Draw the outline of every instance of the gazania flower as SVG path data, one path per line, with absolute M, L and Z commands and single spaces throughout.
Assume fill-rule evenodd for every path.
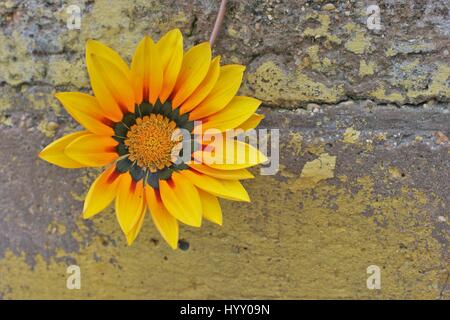
M 228 138 L 225 142 L 235 150 L 240 146 L 246 151 L 256 150 L 258 157 L 256 161 L 209 163 L 195 161 L 177 162 L 182 151 L 180 147 L 183 137 L 179 134 L 183 130 L 193 134 L 195 128 L 204 131 L 213 128 L 224 135 L 229 129 L 240 128 L 245 130 L 255 128 L 263 117 L 255 113 L 261 101 L 246 96 L 235 96 L 240 86 L 245 68 L 240 65 L 230 65 L 220 66 L 220 57 L 212 58 L 209 42 L 201 43 L 183 53 L 183 40 L 180 31 L 176 29 L 166 33 L 156 44 L 147 36 L 139 43 L 129 67 L 116 52 L 97 41 L 88 40 L 86 50 L 86 62 L 94 96 L 76 92 L 57 93 L 56 97 L 63 105 L 71 116 L 83 126 L 86 130 L 69 134 L 53 142 L 41 151 L 39 157 L 63 168 L 106 167 L 87 192 L 82 217 L 90 218 L 103 210 L 114 200 L 117 220 L 130 245 L 135 239 L 141 228 L 148 208 L 158 230 L 172 248 L 177 248 L 179 228 L 179 222 L 196 227 L 200 226 L 203 218 L 222 225 L 222 214 L 218 198 L 240 201 L 249 201 L 249 196 L 239 180 L 253 177 L 246 168 L 267 160 L 264 156 L 251 146 L 234 138 Z M 203 147 L 193 150 L 189 160 L 211 156 L 211 151 Z M 230 160 L 226 150 L 218 152 L 226 160 Z

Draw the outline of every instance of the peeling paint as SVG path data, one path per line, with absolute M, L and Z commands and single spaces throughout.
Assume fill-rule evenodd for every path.
M 347 143 L 353 144 L 357 142 L 359 138 L 360 134 L 360 132 L 356 130 L 352 127 L 348 127 L 350 128 L 346 128 L 345 132 L 343 137 L 344 137 L 343 141 Z
M 433 76 L 431 82 L 426 90 L 419 91 L 415 90 L 408 90 L 407 96 L 411 98 L 416 98 L 420 96 L 437 96 L 450 97 L 450 87 L 448 83 L 450 75 L 450 66 L 443 64 L 438 64 L 437 70 Z
M 28 48 L 30 46 L 29 42 L 16 31 L 15 30 L 9 38 L 0 32 L 0 82 L 6 81 L 5 82 L 13 86 L 26 82 L 29 82 L 33 80 L 37 80 L 43 77 L 45 68 L 43 63 L 35 60 L 29 53 Z
M 403 103 L 404 99 L 404 97 L 398 92 L 392 92 L 388 94 L 386 92 L 384 85 L 381 85 L 369 93 L 370 96 L 377 99 L 378 101 L 387 102 L 392 102 Z
M 303 36 L 309 37 L 308 36 L 316 38 L 324 37 L 331 43 L 341 44 L 341 40 L 336 36 L 329 32 L 330 20 L 330 16 L 326 14 L 313 13 L 306 16 L 306 20 L 312 19 L 320 23 L 320 26 L 315 28 L 308 27 L 303 31 Z
M 247 79 L 250 89 L 251 94 L 264 101 L 271 104 L 288 103 L 291 101 L 305 101 L 303 102 L 313 101 L 331 103 L 338 101 L 344 94 L 343 85 L 331 86 L 313 80 L 299 70 L 293 73 L 287 73 L 280 67 L 272 61 L 266 61 L 259 66 L 254 73 L 247 74 Z
M 366 62 L 363 58 L 361 61 L 360 59 L 359 74 L 359 75 L 361 78 L 369 75 L 373 75 L 375 70 L 375 63 L 373 62 L 366 63 Z
M 356 54 L 360 55 L 370 51 L 371 43 L 371 37 L 367 36 L 364 30 L 354 24 L 347 24 L 344 28 L 352 35 L 351 39 L 345 43 L 345 48 L 350 51 Z
M 58 124 L 54 122 L 49 122 L 45 120 L 42 120 L 38 125 L 37 127 L 39 131 L 45 135 L 47 137 L 53 137 L 55 134 L 56 129 L 58 128 Z
M 336 163 L 336 156 L 331 156 L 326 153 L 322 153 L 319 158 L 312 161 L 306 163 L 301 171 L 300 178 L 302 178 L 306 181 L 311 182 L 313 185 L 322 180 L 325 180 L 334 177 L 334 170 Z

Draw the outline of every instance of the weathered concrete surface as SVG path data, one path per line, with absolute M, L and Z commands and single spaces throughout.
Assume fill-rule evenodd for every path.
M 226 63 L 239 62 L 249 65 L 241 92 L 263 99 L 266 117 L 261 127 L 281 129 L 280 172 L 274 176 L 261 176 L 245 183 L 253 202 L 248 205 L 223 201 L 224 224 L 222 228 L 207 223 L 200 229 L 183 227 L 180 234 L 190 245 L 187 251 L 173 251 L 163 244 L 149 218 L 134 246 L 127 248 L 111 208 L 91 221 L 83 221 L 80 214 L 83 196 L 96 174 L 96 170 L 64 170 L 38 160 L 36 154 L 45 144 L 78 128 L 52 96 L 55 91 L 90 90 L 83 59 L 85 39 L 97 38 L 117 49 L 128 60 L 138 40 L 147 32 L 156 38 L 165 31 L 178 26 L 186 35 L 185 46 L 207 39 L 218 7 L 216 1 L 79 1 L 83 9 L 82 29 L 69 31 L 65 26 L 67 1 L 7 1 L 0 3 L 0 131 L 3 137 L 0 152 L 0 298 L 408 298 L 449 299 L 449 208 L 450 154 L 448 137 L 450 133 L 449 96 L 449 19 L 446 1 L 379 1 L 383 29 L 377 33 L 366 28 L 365 1 L 232 1 L 216 49 Z M 66 290 L 66 267 L 74 262 L 82 268 L 82 290 Z M 368 290 L 366 269 L 371 263 L 381 267 L 382 290 Z

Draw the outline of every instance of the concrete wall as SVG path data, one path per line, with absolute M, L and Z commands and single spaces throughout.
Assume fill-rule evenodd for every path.
M 450 21 L 447 0 L 383 1 L 346 1 L 258 0 L 230 1 L 223 29 L 215 49 L 225 63 L 243 63 L 247 69 L 241 93 L 261 98 L 265 117 L 261 128 L 280 128 L 280 170 L 275 176 L 260 176 L 245 183 L 253 202 L 248 204 L 223 201 L 224 227 L 205 223 L 201 229 L 181 227 L 181 236 L 190 249 L 173 251 L 164 243 L 148 218 L 138 239 L 132 247 L 127 247 L 111 208 L 91 221 L 81 220 L 83 196 L 98 170 L 62 170 L 36 158 L 38 151 L 52 140 L 79 128 L 52 95 L 58 91 L 90 91 L 84 60 L 84 43 L 89 38 L 99 39 L 116 50 L 128 61 L 138 41 L 147 33 L 154 38 L 175 27 L 182 29 L 187 47 L 209 38 L 219 1 L 207 0 L 185 1 L 116 0 L 70 1 L 5 0 L 0 5 L 0 298 L 321 298 L 405 298 L 446 299 L 450 298 L 448 245 L 449 241 L 450 121 L 449 109 L 450 93 L 449 77 Z M 82 8 L 81 30 L 67 30 L 65 8 L 74 2 Z M 72 264 L 80 265 L 82 275 L 82 290 L 66 290 L 66 267 Z M 373 2 L 380 6 L 382 30 L 368 30 L 366 8 Z M 381 290 L 368 290 L 366 267 L 374 264 L 381 268 Z

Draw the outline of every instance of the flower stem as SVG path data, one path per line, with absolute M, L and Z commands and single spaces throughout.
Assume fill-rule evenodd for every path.
M 210 42 L 210 45 L 212 48 L 218 35 L 222 24 L 226 9 L 226 6 L 227 0 L 221 0 L 220 8 L 219 9 L 215 23 L 214 27 L 211 34 L 209 42 Z

